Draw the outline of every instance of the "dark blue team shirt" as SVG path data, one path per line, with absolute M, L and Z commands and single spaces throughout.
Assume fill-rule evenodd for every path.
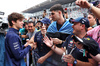
M 34 42 L 37 42 L 38 53 L 40 57 L 43 56 L 48 53 L 51 49 L 48 47 L 46 45 L 43 41 L 43 37 L 41 33 L 41 31 L 40 31 L 36 33 L 34 38 Z M 47 34 L 47 36 L 48 36 L 48 35 Z
M 84 62 L 88 62 L 88 59 L 91 58 L 89 54 L 87 54 L 87 58 L 85 55 L 83 58 L 83 49 L 78 49 L 76 46 L 75 49 L 72 53 L 71 55 L 75 58 L 79 60 Z M 75 34 L 70 34 L 72 35 L 69 35 L 66 39 L 65 43 L 63 43 L 62 47 L 66 47 L 68 52 L 68 55 L 72 49 L 73 45 L 74 46 L 73 41 L 74 40 L 70 37 Z M 86 36 L 84 37 L 88 37 L 92 39 L 90 36 Z
M 5 61 L 6 66 L 25 66 L 24 57 L 28 52 L 31 48 L 32 47 L 28 45 L 25 49 L 21 42 L 21 40 L 18 34 L 19 32 L 19 31 L 13 28 L 10 28 L 6 35 L 5 42 L 5 51 L 6 63 Z

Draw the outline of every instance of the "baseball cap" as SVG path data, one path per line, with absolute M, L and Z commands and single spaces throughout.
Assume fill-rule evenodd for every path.
M 74 36 L 71 37 L 73 38 L 75 42 L 79 41 L 80 42 L 79 45 L 80 43 L 83 44 L 83 48 L 85 49 L 94 56 L 96 56 L 100 51 L 99 50 L 99 46 L 97 45 L 99 45 L 96 41 L 89 37 L 86 37 L 82 38 L 82 39 L 74 35 Z
M 34 24 L 36 25 L 38 23 L 43 23 L 39 20 Z
M 72 37 L 76 43 L 78 40 L 80 42 L 84 45 L 88 46 L 90 44 L 96 46 L 98 45 L 96 45 L 97 43 L 97 42 L 91 38 L 87 37 L 82 38 L 82 39 L 75 35 L 72 36 Z
M 40 21 L 45 24 L 51 24 L 51 23 L 50 19 L 49 19 L 45 17 L 46 18 L 44 18 Z
M 96 41 L 89 37 L 86 37 L 82 38 L 82 39 L 77 36 L 73 35 L 72 37 L 76 43 L 78 41 L 86 47 L 83 48 L 88 49 L 89 49 L 89 47 L 95 48 L 93 47 L 98 48 L 98 43 Z
M 71 23 L 76 22 L 78 22 L 82 24 L 86 24 L 85 25 L 86 28 L 90 27 L 90 25 L 88 19 L 83 17 L 81 17 L 71 20 Z

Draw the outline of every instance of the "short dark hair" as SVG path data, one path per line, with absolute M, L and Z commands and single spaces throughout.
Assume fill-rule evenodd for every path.
M 28 24 L 31 23 L 33 23 L 33 26 L 35 26 L 35 22 L 31 21 L 29 21 Z
M 50 11 L 55 11 L 60 10 L 63 14 L 64 12 L 63 8 L 61 4 L 56 4 L 50 8 Z
M 10 26 L 14 25 L 12 24 L 12 20 L 13 21 L 17 22 L 15 21 L 19 20 L 23 20 L 24 18 L 25 17 L 21 14 L 14 12 L 9 15 L 8 16 L 8 21 Z
M 87 14 L 90 15 L 92 15 L 95 19 L 95 15 L 92 13 Z
M 24 22 L 23 27 L 26 25 L 28 25 L 28 23 L 26 22 Z

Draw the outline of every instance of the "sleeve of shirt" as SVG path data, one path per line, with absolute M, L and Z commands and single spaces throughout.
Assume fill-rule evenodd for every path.
M 29 33 L 25 34 L 29 37 Z
M 68 36 L 65 41 L 62 45 L 62 47 L 66 46 L 67 49 L 68 45 L 68 44 L 70 40 L 72 40 L 71 36 L 75 34 L 72 34 Z
M 16 36 L 10 36 L 8 40 L 9 46 L 12 53 L 16 60 L 17 58 L 17 60 L 23 58 L 28 52 L 31 48 L 32 47 L 28 45 L 24 50 L 22 46 L 21 47 L 21 42 L 19 38 Z
M 37 31 L 36 29 L 34 32 L 34 36 L 37 32 Z
M 93 32 L 95 30 L 92 29 L 93 30 L 89 30 L 87 33 L 91 38 L 93 34 Z
M 66 46 L 67 48 L 68 44 L 68 38 L 69 40 L 68 36 L 65 41 L 64 43 L 63 41 L 62 47 Z
M 23 33 L 23 29 L 20 29 L 19 32 L 22 33 Z

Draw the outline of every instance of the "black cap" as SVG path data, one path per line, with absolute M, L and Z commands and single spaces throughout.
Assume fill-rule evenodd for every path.
M 83 43 L 83 48 L 85 49 L 90 53 L 95 56 L 96 55 L 99 53 L 99 47 L 97 42 L 93 39 L 89 37 L 86 37 L 82 38 L 82 39 L 74 35 L 72 38 L 73 38 L 76 43 L 77 41 L 81 42 L 82 45 Z

